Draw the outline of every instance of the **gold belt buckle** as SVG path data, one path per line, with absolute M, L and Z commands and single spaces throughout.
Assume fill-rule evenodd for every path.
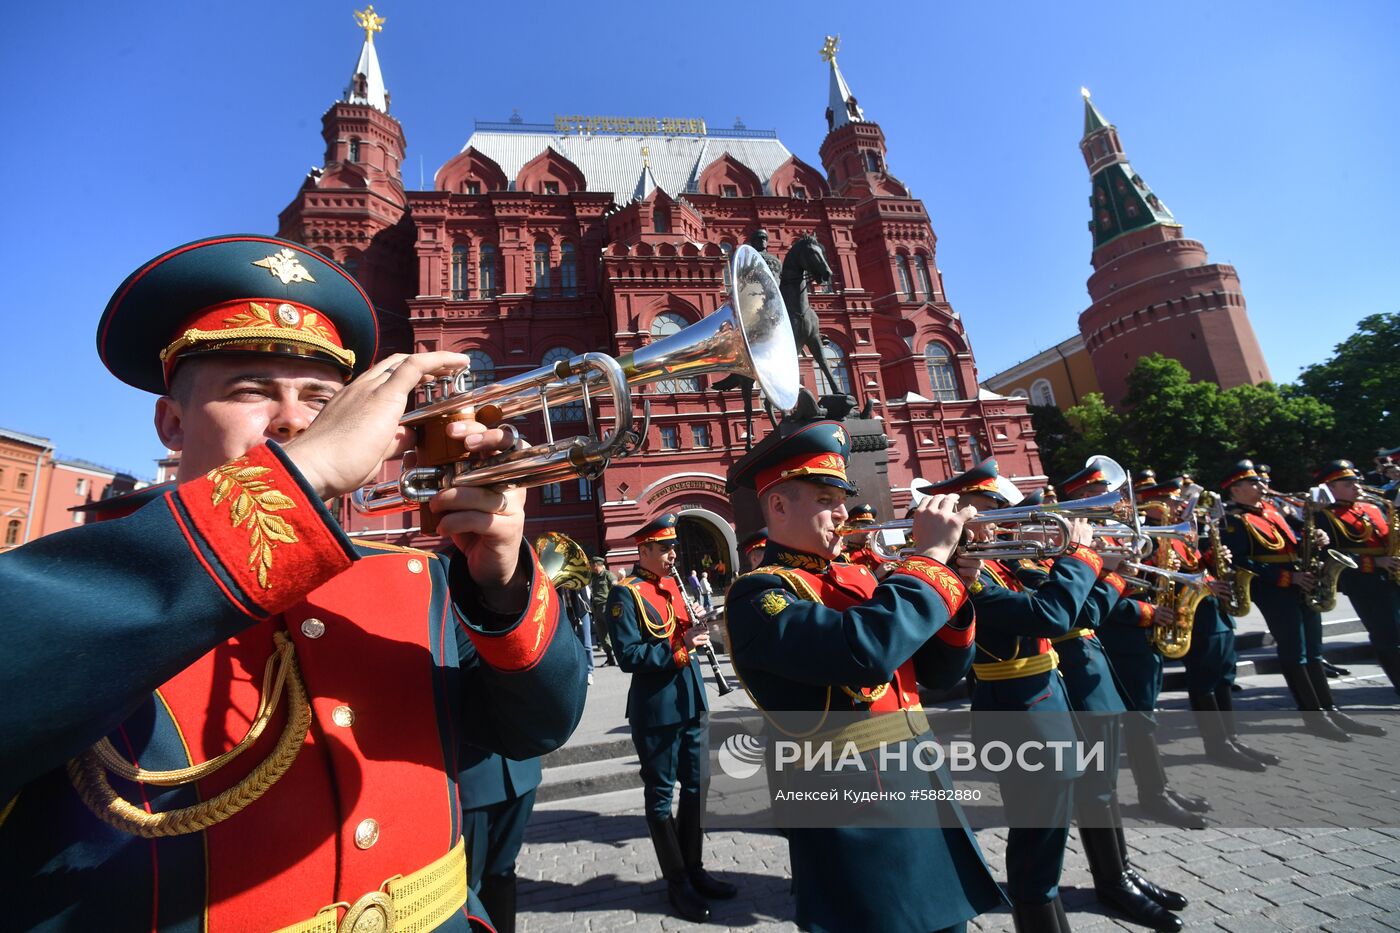
M 338 927 L 337 933 L 393 933 L 395 920 L 393 901 L 387 892 L 381 890 L 365 894 L 359 900 L 349 907 Z

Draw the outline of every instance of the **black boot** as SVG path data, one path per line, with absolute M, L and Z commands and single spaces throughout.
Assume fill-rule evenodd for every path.
M 1072 933 L 1065 909 L 1061 898 L 1058 894 L 1055 899 L 1051 902 L 1054 906 L 1059 930 L 1063 933 Z
M 693 888 L 686 872 L 673 822 L 670 818 L 660 820 L 648 818 L 647 823 L 658 861 L 667 884 L 669 901 L 680 918 L 695 923 L 703 923 L 709 920 L 710 913 L 709 904 Z
M 1345 742 L 1351 741 L 1347 732 L 1321 714 L 1321 708 L 1316 691 L 1306 669 L 1300 664 L 1283 664 L 1281 671 L 1300 711 L 1304 712 L 1303 720 L 1306 730 L 1313 735 L 1334 741 Z
M 1309 679 L 1312 683 L 1320 704 L 1330 722 L 1350 734 L 1358 734 L 1376 737 L 1383 737 L 1389 733 L 1383 727 L 1361 722 L 1343 714 L 1336 706 L 1323 667 L 1323 662 L 1314 660 L 1309 662 L 1306 668 Z
M 735 885 L 712 877 L 703 867 L 703 830 L 700 820 L 702 808 L 697 798 L 682 795 L 679 804 L 676 826 L 681 851 L 687 874 L 695 890 L 705 897 L 712 899 L 731 899 L 738 893 Z
M 1397 694 L 1400 694 L 1400 648 L 1392 646 L 1381 647 L 1377 646 L 1376 650 L 1378 661 Z
M 1123 737 L 1130 767 L 1137 785 L 1140 806 L 1153 819 L 1182 828 L 1196 829 L 1205 828 L 1205 821 L 1197 814 L 1190 811 L 1166 794 L 1166 776 L 1161 764 L 1155 737 L 1147 729 L 1136 723 L 1125 723 Z
M 1260 772 L 1266 770 L 1262 763 L 1236 749 L 1229 741 L 1225 723 L 1213 694 L 1191 694 L 1189 698 L 1191 708 L 1197 712 L 1196 721 L 1201 733 L 1206 756 L 1211 761 L 1225 767 L 1243 771 Z
M 1214 698 L 1225 728 L 1227 741 L 1239 752 L 1266 766 L 1281 764 L 1281 759 L 1277 756 L 1267 752 L 1257 750 L 1247 745 L 1240 740 L 1233 708 L 1233 698 L 1230 683 L 1221 683 L 1215 687 Z
M 1068 927 L 1060 927 L 1055 901 L 1038 904 L 1031 904 L 1012 902 L 1012 916 L 1016 933 L 1062 933 L 1068 933 Z
M 1321 658 L 1318 662 L 1323 672 L 1327 678 L 1337 678 L 1350 676 L 1351 672 L 1348 668 L 1344 668 L 1333 664 Z
M 1116 832 L 1110 828 L 1081 828 L 1079 832 L 1093 880 L 1096 897 L 1101 902 L 1114 908 L 1131 922 L 1167 933 L 1175 933 L 1183 928 L 1182 921 L 1149 896 L 1133 881 L 1124 864 Z
M 497 933 L 515 933 L 516 925 L 516 897 L 517 891 L 516 876 L 513 872 L 509 875 L 491 876 L 483 878 L 478 896 L 492 922 Z
M 1189 905 L 1188 899 L 1180 893 L 1161 887 L 1147 879 L 1131 865 L 1131 850 L 1127 843 L 1122 821 L 1118 799 L 1115 793 L 1110 801 L 1114 829 L 1119 851 L 1125 870 L 1138 888 L 1162 906 L 1172 911 L 1182 911 Z

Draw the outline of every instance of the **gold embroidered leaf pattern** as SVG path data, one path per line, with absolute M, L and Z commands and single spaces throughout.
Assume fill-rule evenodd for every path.
M 294 526 L 284 518 L 271 513 L 294 508 L 296 504 L 292 498 L 274 488 L 262 478 L 272 471 L 267 467 L 248 466 L 246 457 L 241 457 L 209 472 L 205 477 L 213 483 L 212 504 L 216 506 L 230 499 L 230 520 L 234 527 L 248 526 L 249 530 L 249 545 L 248 566 L 256 575 L 259 585 L 264 589 L 270 589 L 270 571 L 273 565 L 273 552 L 278 543 L 293 544 L 298 542 Z

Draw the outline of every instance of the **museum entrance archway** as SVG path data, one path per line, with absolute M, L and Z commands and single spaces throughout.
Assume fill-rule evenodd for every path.
M 717 515 L 704 509 L 692 509 L 679 512 L 677 527 L 677 567 L 685 581 L 693 569 L 697 577 L 707 571 L 714 595 L 722 595 L 734 577 L 735 555 L 732 529 Z

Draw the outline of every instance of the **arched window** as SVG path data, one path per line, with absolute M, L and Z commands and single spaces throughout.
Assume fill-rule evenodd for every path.
M 670 214 L 669 209 L 662 205 L 656 205 L 653 212 L 653 216 L 654 232 L 658 234 L 670 234 Z
M 850 374 L 843 351 L 828 339 L 822 338 L 823 355 L 838 384 L 832 387 L 819 367 L 816 368 L 816 380 L 820 394 L 840 394 L 851 395 Z
M 17 473 L 16 490 L 22 491 L 28 489 L 29 479 L 29 474 L 24 472 Z
M 1031 384 L 1030 395 L 1031 404 L 1038 406 L 1054 406 L 1056 402 L 1051 384 L 1046 379 L 1039 379 Z
M 865 150 L 864 155 L 865 167 L 868 172 L 880 172 L 880 160 L 878 154 L 872 150 Z
M 688 322 L 680 315 L 669 311 L 654 317 L 651 326 L 652 340 L 658 340 L 678 332 L 688 326 Z M 658 381 L 654 385 L 654 394 L 668 394 L 682 392 L 699 392 L 698 380 L 693 377 Z
M 932 342 L 927 345 L 925 352 L 926 363 L 934 399 L 948 401 L 956 400 L 960 398 L 955 370 L 948 349 L 938 342 Z
M 563 242 L 560 249 L 561 254 L 560 273 L 562 296 L 567 297 L 576 297 L 578 292 L 577 285 L 577 272 L 576 251 L 574 245 L 569 242 Z
M 537 297 L 544 297 L 550 295 L 550 248 L 548 243 L 542 242 L 537 242 L 534 248 L 534 265 L 535 293 Z
M 498 284 L 498 255 L 495 246 L 485 242 L 480 248 L 478 284 L 480 297 L 484 299 L 492 299 L 497 296 Z
M 722 253 L 724 261 L 723 278 L 724 283 L 727 289 L 731 284 L 731 267 L 733 259 L 734 245 L 730 242 L 726 240 L 720 242 L 720 249 Z
M 557 406 L 551 406 L 551 421 L 556 422 L 584 421 L 585 414 L 582 400 Z M 547 365 L 571 359 L 577 354 L 563 346 L 551 348 L 545 352 L 541 361 L 542 365 Z
M 360 160 L 360 139 L 357 137 L 351 137 L 349 141 L 348 152 L 348 160 L 352 163 L 358 163 Z
M 924 295 L 930 299 L 934 297 L 928 266 L 926 260 L 922 255 L 916 254 L 914 257 L 914 268 L 917 279 L 918 286 Z
M 11 520 L 7 526 L 5 540 L 5 545 L 17 545 L 19 542 L 19 537 L 21 526 L 20 520 Z
M 464 300 L 468 298 L 468 276 L 469 258 L 468 247 L 464 244 L 453 245 L 451 259 L 451 297 L 456 300 Z
M 896 255 L 896 268 L 898 279 L 898 288 L 904 299 L 911 301 L 915 299 L 907 259 L 902 255 Z
M 465 388 L 473 388 L 489 384 L 495 381 L 495 366 L 494 361 L 488 353 L 478 349 L 464 351 L 470 362 L 469 371 L 464 378 Z

